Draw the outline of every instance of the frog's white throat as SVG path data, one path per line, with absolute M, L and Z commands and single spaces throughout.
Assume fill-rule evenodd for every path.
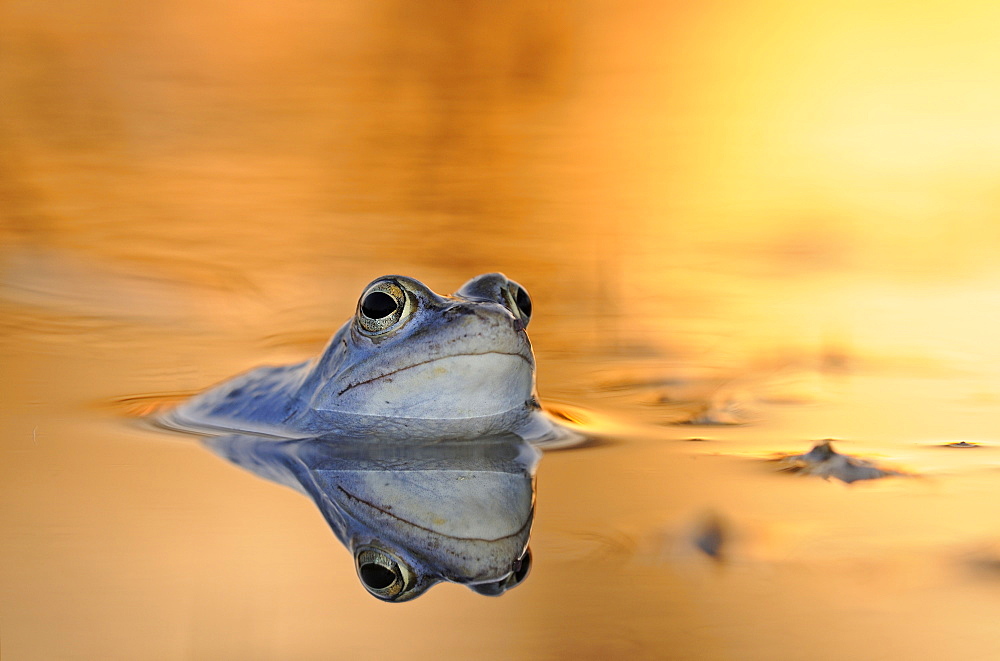
M 491 352 L 456 354 L 413 363 L 400 368 L 353 380 L 349 379 L 329 384 L 316 393 L 311 403 L 314 410 L 339 415 L 348 414 L 417 420 L 465 420 L 502 415 L 522 408 L 533 397 L 534 383 L 533 361 L 522 353 Z

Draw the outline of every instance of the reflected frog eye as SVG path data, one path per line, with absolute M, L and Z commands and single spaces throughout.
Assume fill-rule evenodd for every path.
M 372 595 L 380 599 L 390 601 L 396 600 L 405 594 L 414 584 L 414 576 L 411 570 L 403 563 L 388 553 L 376 548 L 366 547 L 358 551 L 356 557 L 357 570 L 361 582 Z
M 470 589 L 480 594 L 488 596 L 498 596 L 502 594 L 506 591 L 520 584 L 526 578 L 530 571 L 531 565 L 531 553 L 530 548 L 526 548 L 523 554 L 513 564 L 511 573 L 505 578 L 495 582 L 475 584 L 469 585 Z
M 393 328 L 406 316 L 412 312 L 412 306 L 406 293 L 399 285 L 392 281 L 386 280 L 374 284 L 368 288 L 359 300 L 357 318 L 361 330 L 369 334 L 379 334 Z
M 507 586 L 508 588 L 516 586 L 524 580 L 530 572 L 532 557 L 530 548 L 526 548 L 522 556 L 514 563 L 514 570 L 511 579 L 511 583 Z
M 514 313 L 522 322 L 526 327 L 530 320 L 532 309 L 532 302 L 526 290 L 516 282 L 510 281 L 509 285 L 505 292 L 509 306 Z

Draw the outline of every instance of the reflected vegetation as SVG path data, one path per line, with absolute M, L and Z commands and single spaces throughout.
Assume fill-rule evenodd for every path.
M 372 596 L 391 602 L 409 601 L 440 581 L 460 583 L 481 594 L 496 596 L 517 585 L 527 576 L 532 561 L 528 543 L 534 511 L 534 475 L 540 452 L 516 435 L 427 443 L 355 443 L 341 436 L 285 440 L 236 433 L 202 440 L 212 451 L 251 472 L 304 493 L 313 500 L 340 541 L 352 554 L 360 581 Z

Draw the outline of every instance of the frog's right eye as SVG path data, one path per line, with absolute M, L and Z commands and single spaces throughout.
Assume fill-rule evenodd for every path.
M 373 335 L 382 333 L 395 327 L 404 317 L 409 315 L 413 309 L 410 299 L 405 290 L 392 280 L 384 280 L 375 283 L 368 288 L 359 300 L 357 316 L 358 324 L 363 332 Z
M 532 304 L 531 299 L 526 290 L 520 285 L 513 281 L 509 281 L 508 287 L 503 290 L 506 297 L 508 306 L 511 310 L 522 322 L 524 326 L 527 326 L 530 320 L 532 312 Z
M 356 557 L 356 564 L 359 577 L 364 586 L 373 596 L 386 601 L 396 601 L 405 597 L 415 584 L 414 575 L 407 565 L 385 551 L 372 547 L 366 547 L 358 550 Z

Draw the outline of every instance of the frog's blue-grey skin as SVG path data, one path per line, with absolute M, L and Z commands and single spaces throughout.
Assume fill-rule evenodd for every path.
M 400 602 L 415 598 L 440 580 L 465 584 L 480 594 L 498 595 L 522 582 L 528 571 L 531 556 L 527 548 L 534 507 L 534 473 L 540 453 L 520 437 L 511 435 L 439 442 L 402 444 L 345 443 L 343 437 L 284 440 L 241 434 L 204 438 L 210 450 L 263 477 L 297 489 L 312 498 L 344 545 L 352 552 L 360 580 L 371 594 L 386 601 Z
M 320 357 L 297 365 L 259 368 L 225 382 L 185 403 L 171 413 L 166 423 L 190 429 L 262 433 L 285 438 L 324 434 L 359 440 L 402 441 L 455 438 L 510 432 L 544 447 L 572 445 L 582 436 L 557 424 L 541 411 L 535 392 L 535 361 L 525 329 L 531 315 L 531 300 L 520 285 L 495 272 L 473 278 L 452 296 L 440 296 L 416 280 L 401 276 L 384 276 L 370 283 L 358 301 L 356 313 L 333 337 Z

